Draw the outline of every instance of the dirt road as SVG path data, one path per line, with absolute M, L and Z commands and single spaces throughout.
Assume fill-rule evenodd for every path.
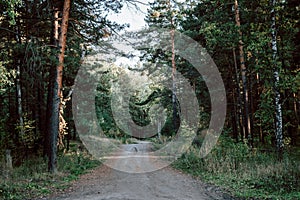
M 107 167 L 104 165 L 102 166 L 92 171 L 92 172 L 81 177 L 81 179 L 74 184 L 70 192 L 59 196 L 53 197 L 49 199 L 66 200 L 214 200 L 212 199 L 227 200 L 232 199 L 230 196 L 224 193 L 216 187 L 208 185 L 187 175 L 181 173 L 168 167 L 158 171 L 148 173 L 136 174 L 120 172 Z
M 80 180 L 76 181 L 69 192 L 66 193 L 59 196 L 54 196 L 49 199 L 66 200 L 211 200 L 215 199 L 226 200 L 233 199 L 229 196 L 216 187 L 204 183 L 188 175 L 184 174 L 179 171 L 175 170 L 170 167 L 166 167 L 162 169 L 151 172 L 134 174 L 136 173 L 129 173 L 118 171 L 104 165 L 81 177 Z M 142 159 L 142 161 L 137 161 L 133 163 L 139 163 L 138 168 L 149 165 L 151 161 L 147 161 L 143 158 L 137 157 L 133 159 Z M 118 165 L 122 164 L 118 159 Z M 127 160 L 124 164 L 129 165 Z

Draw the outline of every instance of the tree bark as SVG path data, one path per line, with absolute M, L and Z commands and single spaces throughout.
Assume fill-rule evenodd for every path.
M 21 140 L 23 140 L 24 132 L 24 122 L 23 118 L 22 101 L 22 96 L 20 79 L 21 77 L 21 72 L 20 68 L 21 62 L 19 55 L 16 62 L 16 69 L 17 74 L 16 79 L 16 86 L 17 104 L 17 108 L 19 124 L 19 135 L 17 136 L 21 137 Z M 20 44 L 22 43 L 20 36 L 19 25 L 19 20 L 16 27 L 16 35 L 15 35 L 17 43 Z
M 5 153 L 6 161 L 6 168 L 9 170 L 13 169 L 12 161 L 11 150 L 10 149 L 6 149 Z
M 294 145 L 297 145 L 297 143 L 300 131 L 300 125 L 299 114 L 299 110 L 297 105 L 297 101 L 300 102 L 298 99 L 296 92 L 294 92 L 293 95 L 293 109 L 295 117 L 295 123 L 296 121 L 295 126 L 296 126 L 295 137 L 293 138 L 292 139 Z
M 173 131 L 175 132 L 177 128 L 178 124 L 177 123 L 177 114 L 176 95 L 177 90 L 176 83 L 176 70 L 175 51 L 175 26 L 172 14 L 171 15 L 170 21 L 171 25 L 171 32 L 170 30 L 171 38 L 171 47 L 172 47 L 171 51 L 172 57 L 171 56 L 172 72 L 172 98 L 173 116 Z M 170 0 L 168 0 L 167 5 L 168 3 L 168 9 L 170 13 L 172 9 L 172 6 Z
M 274 91 L 275 95 L 274 99 L 275 109 L 275 129 L 276 145 L 278 154 L 278 158 L 281 160 L 282 159 L 283 147 L 283 137 L 282 128 L 283 130 L 282 123 L 282 111 L 280 99 L 281 99 L 280 95 L 279 82 L 279 70 L 280 68 L 277 63 L 278 57 L 277 59 L 278 52 L 277 47 L 277 43 L 276 22 L 276 15 L 275 10 L 276 4 L 276 0 L 272 0 L 271 3 L 272 8 L 271 13 L 271 32 L 272 38 L 273 66 L 274 86 Z
M 16 83 L 17 99 L 17 103 L 19 123 L 19 133 L 20 133 L 19 137 L 21 137 L 21 141 L 24 136 L 24 122 L 23 118 L 22 103 L 22 96 L 20 80 L 20 63 L 18 59 L 17 68 L 17 74 Z
M 176 71 L 175 54 L 175 35 L 175 30 L 173 29 L 171 30 L 172 54 L 172 96 L 173 114 L 173 131 L 176 131 L 177 127 L 177 113 L 176 96 L 177 89 L 176 84 Z
M 52 97 L 50 108 L 51 108 L 50 115 L 49 123 L 50 127 L 48 131 L 49 131 L 49 138 L 50 146 L 48 168 L 51 173 L 57 173 L 57 146 L 59 127 L 59 116 L 60 104 L 62 96 L 61 90 L 62 88 L 62 79 L 64 59 L 64 55 L 66 46 L 67 32 L 69 16 L 70 4 L 70 0 L 65 0 L 64 3 L 62 16 L 61 31 L 59 38 L 58 46 L 59 50 L 58 57 L 58 63 L 55 73 L 53 77 L 53 84 L 51 89 Z M 59 11 L 55 9 L 54 12 L 55 21 L 54 38 L 57 39 L 58 37 L 58 15 Z
M 240 64 L 242 82 L 243 84 L 243 96 L 244 118 L 243 123 L 245 128 L 244 131 L 245 138 L 249 140 L 247 141 L 251 143 L 251 121 L 249 115 L 249 97 L 248 92 L 247 73 L 247 69 L 245 63 L 244 54 L 242 37 L 242 33 L 240 29 L 241 24 L 240 23 L 239 7 L 238 2 L 239 1 L 235 0 L 234 8 L 235 10 L 235 16 L 236 24 L 239 30 L 238 30 L 240 38 L 239 41 Z
M 243 140 L 245 136 L 245 127 L 243 123 L 243 118 L 241 104 L 242 104 L 240 86 L 240 78 L 237 65 L 236 53 L 234 48 L 233 47 L 233 52 L 234 64 L 236 77 L 237 99 L 238 97 L 237 101 L 236 112 L 235 112 L 237 116 L 237 125 L 235 126 L 239 127 L 241 138 L 241 140 Z M 237 139 L 238 141 L 238 138 Z
M 259 73 L 256 73 L 256 78 L 255 76 L 257 86 L 256 89 L 256 110 L 259 109 L 259 108 L 258 104 L 259 104 L 257 99 L 259 99 L 262 92 L 262 91 L 261 87 L 262 89 L 260 78 L 261 80 Z M 265 144 L 265 137 L 263 133 L 262 126 L 262 119 L 260 118 L 258 119 L 259 127 L 259 141 L 263 144 Z

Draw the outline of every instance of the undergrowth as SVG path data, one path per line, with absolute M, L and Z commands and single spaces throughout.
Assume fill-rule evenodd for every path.
M 69 187 L 70 185 L 70 181 L 77 179 L 79 175 L 86 173 L 90 169 L 99 166 L 100 162 L 92 159 L 91 156 L 84 152 L 77 153 L 75 152 L 71 152 L 66 154 L 60 154 L 58 157 L 58 174 L 51 174 L 47 172 L 47 161 L 40 157 L 31 158 L 23 162 L 21 166 L 17 167 L 12 170 L 8 171 L 2 171 L 2 176 L 0 182 L 0 199 L 7 200 L 17 200 L 34 199 L 40 197 L 46 196 L 54 192 L 59 192 Z
M 197 176 L 210 183 L 221 186 L 227 190 L 239 199 L 273 199 L 296 200 L 300 199 L 300 162 L 299 155 L 296 155 L 291 152 L 286 152 L 281 161 L 278 161 L 275 153 L 271 151 L 263 151 L 259 149 L 250 149 L 245 143 L 236 143 L 232 140 L 230 138 L 222 137 L 209 155 L 204 158 L 199 158 L 199 148 L 194 146 L 190 148 L 190 150 L 179 159 L 173 163 L 173 167 L 184 171 L 195 176 Z

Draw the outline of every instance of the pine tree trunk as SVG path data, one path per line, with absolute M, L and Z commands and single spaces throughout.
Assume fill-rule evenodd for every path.
M 256 73 L 256 85 L 257 83 L 256 92 L 256 99 L 258 99 L 259 99 L 262 92 L 261 89 L 262 86 L 261 85 L 260 77 L 259 73 Z M 265 144 L 265 139 L 262 128 L 262 122 L 261 118 L 258 119 L 259 127 L 259 141 L 263 144 Z M 256 109 L 258 109 L 258 101 L 256 100 Z
M 242 101 L 240 87 L 240 78 L 238 69 L 237 64 L 236 54 L 235 49 L 233 49 L 233 53 L 234 63 L 236 77 L 237 99 L 237 104 L 236 108 L 237 122 L 238 123 L 237 127 L 239 127 L 240 132 L 241 140 L 243 140 L 245 136 L 245 127 L 243 123 L 242 107 Z M 237 139 L 238 141 L 238 138 Z
M 248 92 L 247 73 L 246 74 L 247 70 L 245 63 L 244 54 L 242 37 L 242 33 L 240 29 L 241 24 L 240 23 L 239 7 L 238 2 L 239 1 L 235 0 L 234 9 L 235 7 L 235 16 L 236 24 L 239 29 L 239 37 L 240 35 L 239 44 L 240 63 L 241 75 L 243 87 L 243 98 L 244 118 L 243 123 L 245 128 L 244 130 L 244 134 L 246 138 L 250 143 L 251 141 L 251 121 L 249 115 L 249 99 Z
M 253 121 L 254 111 L 254 93 L 255 93 L 253 89 L 253 75 L 250 74 L 249 85 L 250 89 L 249 87 L 249 93 L 250 101 L 248 105 L 249 105 L 249 124 L 251 132 L 249 133 L 250 135 L 250 145 L 253 149 L 254 147 L 254 137 L 255 139 L 254 131 L 251 130 L 254 130 L 253 123 L 254 125 Z
M 177 113 L 176 96 L 176 75 L 176 71 L 175 54 L 175 35 L 175 31 L 173 28 L 171 31 L 172 49 L 172 96 L 173 114 L 173 131 L 176 131 L 177 123 Z
M 44 98 L 43 94 L 44 96 L 44 87 L 42 82 L 41 84 L 39 84 L 37 92 L 38 100 L 39 104 L 38 102 L 38 113 L 39 117 L 38 122 L 38 127 L 40 128 L 38 128 L 40 132 L 40 134 L 42 137 L 41 133 L 42 134 L 46 131 L 45 128 L 46 123 L 45 120 L 45 114 L 44 116 L 45 111 L 44 109 L 45 107 Z M 42 140 L 38 142 L 43 142 Z
M 50 76 L 48 88 L 47 107 L 47 118 L 48 122 L 47 123 L 47 129 L 45 139 L 45 143 L 46 153 L 48 157 L 48 170 L 51 172 L 56 172 L 56 148 L 57 147 L 52 144 L 56 144 L 57 133 L 56 130 L 58 130 L 58 123 L 55 116 L 59 114 L 58 113 L 57 109 L 53 106 L 55 106 L 55 99 L 54 97 L 56 92 L 54 87 L 57 87 L 56 79 L 56 66 L 50 69 Z M 52 32 L 51 43 L 56 49 L 58 45 L 59 25 L 58 19 L 60 10 L 58 7 L 54 7 L 53 16 L 53 23 Z
M 237 104 L 235 94 L 235 90 L 233 89 L 231 93 L 232 98 L 231 101 L 233 102 L 231 108 L 230 106 L 231 114 L 231 121 L 232 119 L 231 123 L 232 125 L 233 136 L 237 143 L 239 141 L 239 137 L 238 124 L 238 117 L 237 112 L 238 114 Z M 236 88 L 234 86 L 234 84 L 232 88 Z M 234 81 L 234 79 L 236 78 L 232 77 Z
M 64 56 L 66 45 L 67 32 L 69 16 L 70 4 L 70 0 L 65 0 L 64 3 L 62 16 L 61 31 L 59 38 L 58 49 L 59 47 L 58 59 L 58 63 L 55 73 L 53 77 L 53 84 L 51 89 L 51 93 L 50 108 L 51 108 L 50 113 L 49 126 L 50 124 L 49 131 L 49 140 L 50 144 L 48 169 L 52 173 L 57 173 L 57 146 L 59 127 L 59 120 L 60 100 L 62 97 L 61 93 L 62 85 L 62 77 L 64 60 Z M 58 15 L 59 11 L 55 10 L 54 14 L 55 20 L 54 38 L 57 39 L 58 37 Z
M 282 159 L 283 147 L 283 137 L 282 128 L 283 130 L 282 123 L 282 111 L 280 99 L 281 99 L 280 95 L 279 84 L 279 69 L 280 69 L 277 63 L 277 53 L 278 55 L 277 46 L 276 23 L 276 15 L 275 10 L 276 4 L 276 0 L 272 0 L 271 2 L 272 6 L 271 15 L 271 27 L 272 43 L 273 61 L 273 65 L 274 87 L 275 99 L 274 97 L 275 103 L 275 127 L 276 145 L 278 154 L 278 158 L 281 160 Z
M 174 22 L 172 14 L 170 17 L 171 29 L 171 50 L 172 58 L 171 56 L 172 72 L 172 98 L 173 116 L 173 130 L 175 133 L 178 124 L 177 123 L 177 114 L 176 95 L 177 90 L 176 83 L 176 70 L 175 51 L 175 27 Z M 172 7 L 171 2 L 172 1 L 168 0 L 167 5 L 168 3 L 168 11 L 170 12 L 172 11 Z

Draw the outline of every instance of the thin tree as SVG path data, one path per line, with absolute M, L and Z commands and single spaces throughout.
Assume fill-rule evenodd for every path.
M 234 6 L 235 14 L 235 18 L 236 24 L 238 28 L 239 37 L 239 46 L 240 62 L 240 66 L 243 89 L 243 95 L 244 115 L 244 125 L 243 129 L 244 135 L 246 139 L 250 139 L 250 144 L 252 144 L 251 141 L 251 121 L 249 115 L 249 99 L 248 92 L 247 73 L 247 67 L 246 69 L 244 54 L 242 36 L 242 32 L 240 28 L 241 27 L 239 9 L 239 5 L 237 0 L 235 0 Z
M 21 79 L 21 72 L 20 68 L 21 62 L 19 57 L 16 62 L 16 70 L 17 74 L 16 79 L 16 85 L 17 103 L 19 123 L 19 128 L 21 140 L 23 139 L 24 135 L 24 122 L 23 118 L 22 101 L 22 95 L 20 79 Z M 17 30 L 16 39 L 19 44 L 21 44 L 21 40 L 19 34 L 19 29 L 17 26 Z
M 240 88 L 240 76 L 239 74 L 237 61 L 235 49 L 233 47 L 233 52 L 234 64 L 236 84 L 237 100 L 236 110 L 235 115 L 237 120 L 236 121 L 234 126 L 239 127 L 240 132 L 242 133 L 241 135 L 243 136 L 244 131 L 243 127 L 242 123 L 243 124 L 242 108 L 241 103 L 242 105 L 242 100 Z M 236 136 L 236 140 L 239 141 L 238 136 Z M 235 92 L 236 91 L 233 91 L 233 95 Z
M 148 24 L 151 27 L 157 27 L 164 28 L 168 29 L 170 33 L 171 53 L 171 64 L 172 92 L 172 127 L 172 131 L 176 132 L 176 130 L 179 124 L 178 114 L 178 107 L 176 94 L 178 89 L 177 90 L 176 79 L 176 62 L 175 57 L 176 59 L 175 48 L 175 31 L 177 23 L 176 22 L 176 9 L 175 7 L 177 2 L 173 0 L 159 0 L 157 1 L 152 2 L 154 3 L 150 3 L 150 8 L 148 11 L 148 15 L 145 20 Z
M 175 51 L 175 25 L 173 17 L 173 13 L 172 6 L 170 0 L 168 0 L 167 3 L 168 7 L 168 11 L 170 14 L 170 24 L 171 28 L 170 32 L 171 36 L 171 56 L 172 74 L 172 98 L 173 116 L 173 131 L 177 130 L 176 129 L 177 123 L 176 116 L 177 118 L 177 113 L 176 94 L 177 91 L 176 86 L 176 70 Z
M 271 25 L 272 45 L 272 56 L 273 62 L 272 60 L 273 66 L 274 90 L 275 96 L 274 100 L 275 108 L 275 129 L 276 145 L 278 154 L 278 158 L 281 159 L 282 158 L 283 148 L 283 144 L 282 123 L 282 110 L 280 100 L 281 99 L 280 95 L 279 84 L 279 71 L 280 69 L 277 63 L 278 57 L 277 42 L 276 17 L 275 8 L 277 3 L 276 0 L 272 0 L 271 3 Z

